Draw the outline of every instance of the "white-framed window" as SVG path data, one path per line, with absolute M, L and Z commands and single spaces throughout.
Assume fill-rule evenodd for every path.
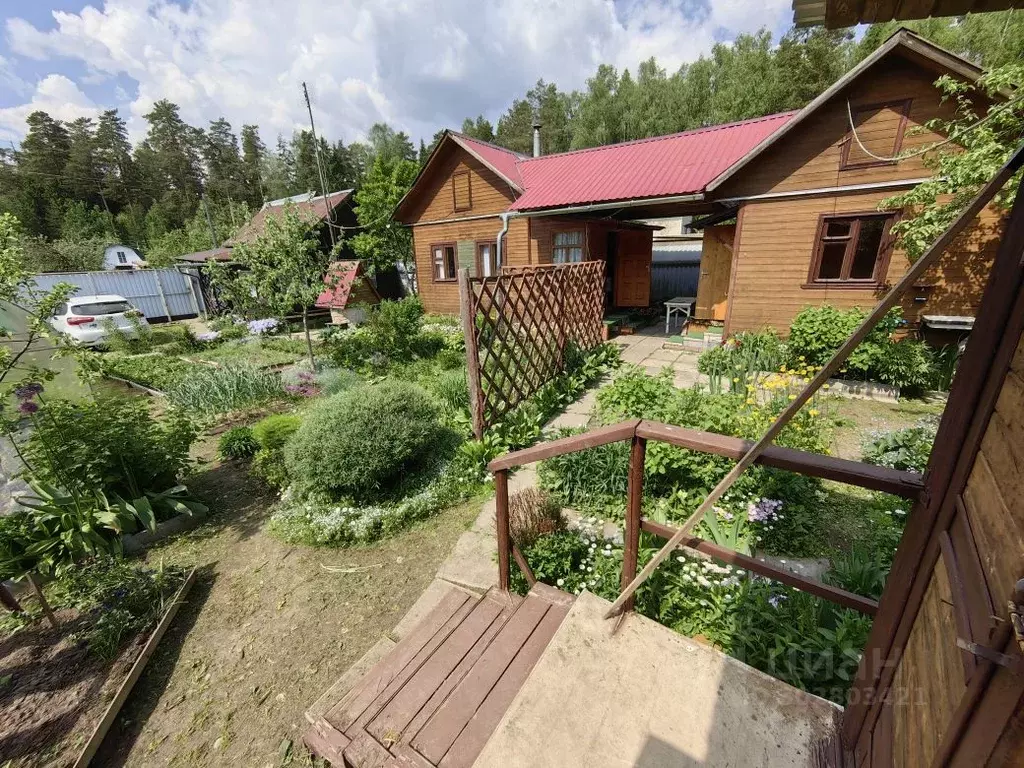
M 489 277 L 497 275 L 500 270 L 500 265 L 497 261 L 497 249 L 496 242 L 492 241 L 477 242 L 477 275 L 484 277 Z
M 433 265 L 433 281 L 453 281 L 457 279 L 457 252 L 455 243 L 439 243 L 431 246 Z
M 553 240 L 552 262 L 556 264 L 577 263 L 584 261 L 583 248 L 583 230 L 578 230 L 555 232 Z

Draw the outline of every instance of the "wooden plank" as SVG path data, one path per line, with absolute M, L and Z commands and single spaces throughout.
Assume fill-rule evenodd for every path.
M 514 614 L 522 600 L 518 597 L 491 591 L 483 599 L 495 602 L 500 606 L 500 614 L 460 663 L 436 690 L 407 726 L 402 740 L 405 745 L 411 742 L 436 711 L 469 672 L 490 645 L 494 638 Z
M 392 755 L 385 748 L 366 733 L 359 733 L 343 751 L 344 763 L 345 768 L 382 768 L 392 761 Z
M 478 601 L 469 599 L 422 648 L 399 673 L 373 700 L 350 726 L 346 730 L 346 734 L 355 739 L 360 732 L 364 732 L 370 722 L 404 687 L 461 624 L 473 609 Z
M 588 449 L 615 442 L 631 439 L 640 423 L 640 419 L 632 419 L 596 429 L 580 435 L 576 435 L 547 442 L 525 449 L 508 453 L 498 457 L 489 463 L 488 468 L 492 472 L 514 468 L 564 454 Z
M 528 584 L 531 588 L 538 582 L 524 555 L 516 544 L 512 542 L 512 554 L 516 562 Z
M 628 473 L 627 508 L 624 526 L 624 543 L 623 562 L 621 574 L 621 588 L 625 588 L 633 579 L 636 574 L 638 560 L 646 449 L 646 439 L 634 435 L 631 445 Z M 623 608 L 628 611 L 633 609 L 634 601 L 630 599 Z
M 346 731 L 386 687 L 391 683 L 446 624 L 472 598 L 463 591 L 452 588 L 431 612 L 405 636 L 371 672 L 324 716 L 337 730 Z
M 923 488 L 923 477 L 919 474 L 778 446 L 767 446 L 757 459 L 756 463 L 805 475 L 823 478 L 915 499 Z M 669 443 L 677 446 L 732 458 L 741 458 L 754 446 L 753 441 L 643 420 L 637 428 L 637 436 Z
M 335 768 L 345 768 L 343 750 L 350 744 L 350 739 L 327 722 L 321 718 L 315 721 L 303 735 L 303 742 L 313 753 L 329 762 Z
M 480 599 L 469 614 L 415 673 L 405 683 L 395 695 L 373 718 L 366 726 L 365 731 L 387 746 L 400 740 L 407 726 L 431 697 L 493 626 L 501 611 L 501 606 L 495 599 Z
M 545 614 L 542 620 L 493 687 L 440 762 L 438 768 L 469 768 L 473 764 L 537 662 L 568 612 L 570 605 L 552 605 Z
M 498 561 L 498 588 L 505 592 L 510 592 L 510 553 L 511 541 L 509 509 L 508 470 L 503 470 L 494 471 L 496 513 L 496 541 Z
M 473 298 L 469 283 L 469 275 L 467 269 L 460 269 L 458 275 L 459 305 L 466 347 L 467 363 L 467 378 L 473 430 L 476 439 L 483 439 L 483 400 L 480 377 L 480 364 L 473 307 Z M 434 274 L 432 272 L 422 274 Z
M 797 574 L 696 537 L 685 537 L 676 546 L 690 548 L 709 555 L 721 561 L 759 574 L 843 606 L 873 616 L 877 610 L 878 603 L 873 600 Z M 644 518 L 641 523 L 641 529 L 666 539 L 672 539 L 679 529 Z
M 105 711 L 103 716 L 86 743 L 74 764 L 74 768 L 84 768 L 90 764 L 124 703 L 177 613 L 186 596 L 194 584 L 197 570 L 193 568 L 170 602 L 162 618 L 152 633 L 132 667 Z
M 551 606 L 545 601 L 535 597 L 528 597 L 519 607 L 510 621 L 504 626 L 483 656 L 411 742 L 412 747 L 433 764 L 437 764 L 447 752 L 467 723 L 515 657 Z

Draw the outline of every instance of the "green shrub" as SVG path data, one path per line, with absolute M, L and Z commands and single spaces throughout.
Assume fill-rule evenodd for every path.
M 47 401 L 34 419 L 34 429 L 22 450 L 34 476 L 39 480 L 65 489 L 82 491 L 97 489 L 131 500 L 141 497 L 147 491 L 163 491 L 175 485 L 179 476 L 189 464 L 189 449 L 197 435 L 195 425 L 182 413 L 172 410 L 159 419 L 152 414 L 147 398 L 128 398 L 112 395 L 101 395 L 92 400 L 77 402 L 58 400 Z
M 300 491 L 335 498 L 350 498 L 362 503 L 384 497 L 407 474 L 415 471 L 434 454 L 442 431 L 436 408 L 424 391 L 413 385 L 395 380 L 384 380 L 378 384 L 361 386 L 323 400 L 309 412 L 301 427 L 287 445 L 285 451 L 287 469 Z
M 154 334 L 148 323 L 143 323 L 141 315 L 132 314 L 127 316 L 129 321 L 130 330 L 122 329 L 112 318 L 107 317 L 99 322 L 106 333 L 103 343 L 103 348 L 115 352 L 130 354 L 137 354 L 149 352 L 154 346 Z
M 454 411 L 468 410 L 470 404 L 467 377 L 465 369 L 457 369 L 444 372 L 435 378 L 432 388 L 446 409 Z
M 899 430 L 874 434 L 864 447 L 863 458 L 865 462 L 900 470 L 919 472 L 925 472 L 938 428 L 938 418 L 922 419 L 916 426 Z
M 189 412 L 204 415 L 224 413 L 261 404 L 283 397 L 285 393 L 279 377 L 274 373 L 243 365 L 225 365 L 221 367 L 193 366 L 183 378 L 167 392 L 168 400 L 173 404 Z
M 889 570 L 889 564 L 875 554 L 858 547 L 852 552 L 834 558 L 832 568 L 823 576 L 826 582 L 852 593 L 877 600 L 881 597 Z
M 369 312 L 363 326 L 375 351 L 379 352 L 392 358 L 401 358 L 410 356 L 415 342 L 422 328 L 423 306 L 419 298 L 414 296 L 395 301 L 383 301 Z
M 218 455 L 223 459 L 240 459 L 252 457 L 259 449 L 260 445 L 256 440 L 250 427 L 246 426 L 235 426 L 223 433 L 218 442 Z
M 252 436 L 261 448 L 267 450 L 282 450 L 287 442 L 298 430 L 302 424 L 302 418 L 296 414 L 285 413 L 271 415 L 263 419 L 252 426 Z
M 895 342 L 891 336 L 905 323 L 900 309 L 894 307 L 850 355 L 844 370 L 851 378 L 880 382 L 914 391 L 927 386 L 935 377 L 930 350 L 922 341 L 906 338 Z M 825 364 L 868 314 L 860 309 L 840 310 L 830 305 L 804 308 L 794 319 L 790 329 L 788 344 L 791 365 L 821 366 Z
M 782 343 L 775 331 L 768 329 L 760 332 L 742 332 L 735 335 L 720 345 L 704 351 L 698 359 L 698 370 L 710 377 L 712 391 L 721 391 L 723 378 L 729 382 L 729 389 L 734 392 L 745 392 L 749 377 L 765 372 L 775 371 L 786 362 L 788 353 L 786 345 Z

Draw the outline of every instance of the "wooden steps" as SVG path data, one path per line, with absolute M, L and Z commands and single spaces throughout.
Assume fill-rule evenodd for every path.
M 478 598 L 453 587 L 435 608 L 346 694 L 317 720 L 303 738 L 310 749 L 339 768 L 459 768 L 473 763 L 571 607 L 574 597 L 540 583 L 524 598 L 492 590 Z

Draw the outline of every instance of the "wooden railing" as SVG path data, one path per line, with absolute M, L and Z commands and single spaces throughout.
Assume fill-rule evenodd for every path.
M 642 512 L 644 469 L 647 440 L 653 440 L 725 457 L 741 458 L 753 444 L 747 440 L 642 420 L 629 420 L 503 455 L 490 462 L 489 468 L 495 477 L 499 588 L 509 591 L 513 558 L 531 586 L 536 580 L 522 552 L 512 539 L 509 521 L 508 473 L 511 469 L 553 457 L 626 440 L 631 442 L 628 478 L 621 588 L 625 589 L 636 577 L 641 530 L 670 540 L 680 529 L 644 518 Z M 823 478 L 913 499 L 917 498 L 923 487 L 922 475 L 778 446 L 769 446 L 758 457 L 756 463 L 809 476 Z M 756 573 L 838 604 L 873 616 L 878 606 L 876 601 L 794 573 L 692 535 L 684 539 L 680 544 L 751 572 Z M 632 609 L 632 598 L 624 607 Z

